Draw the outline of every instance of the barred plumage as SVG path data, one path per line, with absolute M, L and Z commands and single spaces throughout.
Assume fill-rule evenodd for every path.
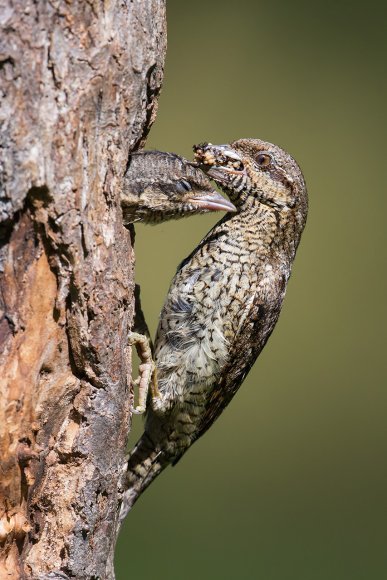
M 176 463 L 193 442 L 205 432 L 230 401 L 269 338 L 279 316 L 294 257 L 307 216 L 307 195 L 304 179 L 296 162 L 284 151 L 275 145 L 255 139 L 242 139 L 228 145 L 216 146 L 205 144 L 196 147 L 196 157 L 206 172 L 226 191 L 237 208 L 237 214 L 228 213 L 209 233 L 187 259 L 182 262 L 171 284 L 161 315 L 155 343 L 155 358 L 160 396 L 152 398 L 147 414 L 144 434 L 130 455 L 128 466 L 128 493 L 123 504 L 122 515 L 127 512 L 142 492 L 165 466 Z

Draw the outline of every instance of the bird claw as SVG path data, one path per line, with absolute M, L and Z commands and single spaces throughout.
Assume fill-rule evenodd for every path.
M 138 405 L 135 407 L 131 405 L 130 408 L 130 412 L 133 414 L 137 414 L 139 415 L 145 413 L 146 409 L 144 406 Z
M 138 387 L 139 394 L 138 405 L 131 405 L 130 411 L 135 414 L 143 414 L 146 410 L 146 404 L 148 395 L 149 387 L 151 384 L 152 396 L 153 397 L 157 396 L 158 392 L 156 370 L 156 366 L 153 360 L 149 339 L 144 335 L 134 332 L 129 332 L 128 341 L 129 346 L 135 346 L 138 355 L 141 361 L 139 368 L 140 376 L 135 380 L 130 380 L 133 387 Z

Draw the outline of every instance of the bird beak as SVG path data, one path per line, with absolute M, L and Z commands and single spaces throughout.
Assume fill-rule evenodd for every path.
M 235 206 L 216 191 L 212 191 L 214 192 L 203 195 L 193 195 L 187 198 L 186 201 L 205 210 L 212 211 L 222 211 L 233 212 L 237 211 Z
M 232 160 L 238 161 L 241 162 L 242 160 L 239 154 L 234 150 L 230 148 L 230 145 L 226 144 L 224 145 L 219 145 L 211 146 L 212 150 L 218 152 L 223 155 Z

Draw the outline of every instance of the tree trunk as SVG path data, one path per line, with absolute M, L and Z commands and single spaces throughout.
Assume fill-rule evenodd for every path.
M 1 10 L 0 63 L 1 119 L 0 264 L 0 578 L 114 578 L 113 567 L 125 449 L 129 428 L 131 357 L 126 343 L 133 316 L 133 257 L 130 234 L 122 225 L 119 194 L 129 152 L 142 145 L 155 115 L 162 74 L 166 40 L 164 0 L 87 0 L 9 0 Z

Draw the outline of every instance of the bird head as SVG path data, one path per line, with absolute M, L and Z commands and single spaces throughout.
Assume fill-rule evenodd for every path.
M 257 139 L 239 139 L 229 144 L 223 145 L 213 145 L 209 143 L 204 143 L 194 146 L 195 159 L 208 176 L 212 178 L 228 195 L 239 211 L 257 205 L 280 213 L 283 217 L 287 215 L 297 221 L 302 230 L 307 216 L 307 192 L 305 182 L 301 171 L 297 163 L 289 154 L 279 147 L 270 143 Z
M 156 151 L 141 151 L 132 154 L 124 178 L 120 201 L 123 212 L 124 224 L 139 221 L 150 224 L 197 214 L 219 211 L 236 212 L 233 204 L 214 189 L 213 185 L 206 175 L 195 164 L 175 154 Z

